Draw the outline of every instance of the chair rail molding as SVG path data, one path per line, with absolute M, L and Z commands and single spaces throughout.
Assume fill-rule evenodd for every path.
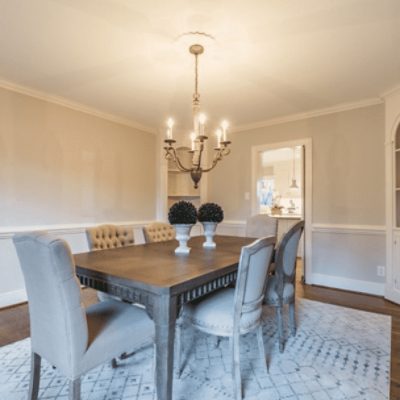
M 147 224 L 154 221 L 106 221 L 102 222 L 91 223 L 61 224 L 35 225 L 2 227 L 0 230 L 0 254 L 2 254 L 0 261 L 0 308 L 6 307 L 20 303 L 25 302 L 27 298 L 19 263 L 12 240 L 14 234 L 20 232 L 35 231 L 44 230 L 50 233 L 61 237 L 69 243 L 73 253 L 77 253 L 89 251 L 86 236 L 86 228 L 105 223 L 118 225 L 133 229 L 134 233 L 135 243 L 139 244 L 144 242 L 142 227 Z
M 312 225 L 312 232 L 328 233 L 351 234 L 359 234 L 382 235 L 386 235 L 386 227 L 383 225 L 363 225 L 341 224 L 317 223 Z

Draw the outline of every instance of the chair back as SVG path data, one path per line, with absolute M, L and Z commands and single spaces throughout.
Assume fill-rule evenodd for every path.
M 245 313 L 257 313 L 261 318 L 262 308 L 262 303 L 266 286 L 268 274 L 268 270 L 277 237 L 269 237 L 267 238 L 261 238 L 249 245 L 242 248 L 239 264 L 235 293 L 234 308 L 235 306 L 234 324 L 238 324 Z
M 283 284 L 286 282 L 294 283 L 295 279 L 297 254 L 299 242 L 304 229 L 304 221 L 300 221 L 293 226 L 283 237 L 281 241 L 277 250 L 275 259 L 276 263 L 276 267 L 275 272 L 278 278 L 278 282 L 282 284 L 282 291 L 283 289 Z
M 246 222 L 246 237 L 251 237 L 258 238 L 272 236 L 277 236 L 278 224 L 278 218 L 271 217 L 265 214 L 259 214 L 249 217 Z
M 175 230 L 173 226 L 167 223 L 161 222 L 155 222 L 150 224 L 149 224 L 143 228 L 143 231 L 146 243 L 150 243 L 167 241 L 171 240 L 175 238 Z
M 17 233 L 13 239 L 24 277 L 29 306 L 32 351 L 46 358 L 51 364 L 56 366 L 67 375 L 85 352 L 88 345 L 88 329 L 85 310 L 82 303 L 80 285 L 75 273 L 75 268 L 72 255 L 68 244 L 63 240 L 52 237 L 45 232 Z
M 134 245 L 134 237 L 133 230 L 125 227 L 109 224 L 105 224 L 85 229 L 90 251 L 122 247 L 132 245 Z

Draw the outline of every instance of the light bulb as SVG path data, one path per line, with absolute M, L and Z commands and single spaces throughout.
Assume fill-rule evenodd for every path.
M 206 120 L 206 118 L 205 114 L 201 113 L 199 116 L 199 123 L 202 125 L 204 125 Z
M 172 129 L 172 128 L 174 125 L 174 120 L 172 118 L 168 118 L 167 123 L 168 128 Z

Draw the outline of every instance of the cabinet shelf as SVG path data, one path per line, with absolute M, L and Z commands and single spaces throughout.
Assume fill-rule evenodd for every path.
M 168 198 L 178 198 L 182 197 L 189 198 L 200 198 L 200 195 L 181 194 L 170 194 L 169 193 Z

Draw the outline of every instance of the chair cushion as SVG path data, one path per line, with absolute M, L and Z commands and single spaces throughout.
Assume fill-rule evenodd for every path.
M 143 309 L 118 301 L 110 300 L 95 304 L 87 308 L 86 312 L 88 325 L 89 337 L 88 347 L 76 376 L 86 372 L 90 369 L 123 353 L 133 351 L 153 342 L 154 338 L 154 323 Z
M 188 304 L 184 307 L 183 318 L 187 320 L 198 329 L 211 334 L 222 336 L 231 336 L 233 331 L 234 301 L 234 297 L 235 289 L 231 288 L 226 288 L 210 295 L 206 298 L 197 303 Z M 240 333 L 243 334 L 255 329 L 259 324 L 262 310 L 261 307 L 255 311 L 243 314 L 240 323 Z
M 265 303 L 272 305 L 278 305 L 277 280 L 277 276 L 270 276 L 268 279 L 266 292 L 265 297 Z M 283 293 L 283 303 L 288 303 L 293 301 L 295 292 L 293 283 L 285 283 Z

